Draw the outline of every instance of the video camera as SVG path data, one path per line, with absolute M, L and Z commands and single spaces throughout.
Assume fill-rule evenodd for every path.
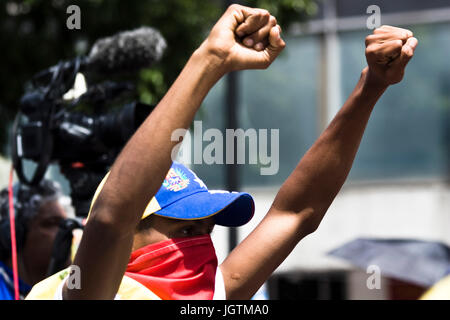
M 77 77 L 80 73 L 89 75 L 106 76 L 133 72 L 149 66 L 160 59 L 166 47 L 166 42 L 157 30 L 148 27 L 144 27 L 132 31 L 122 32 L 114 36 L 99 40 L 95 43 L 87 57 L 78 57 L 70 61 L 64 61 L 38 73 L 33 77 L 20 101 L 20 110 L 16 118 L 13 129 L 12 150 L 13 163 L 20 181 L 25 184 L 36 185 L 41 181 L 50 163 L 58 163 L 62 173 L 70 182 L 72 202 L 78 217 L 87 217 L 91 200 L 99 183 L 126 142 L 152 110 L 152 106 L 134 101 L 128 101 L 117 110 L 109 110 L 111 106 L 126 95 L 133 92 L 134 86 L 128 82 L 105 81 L 89 86 L 86 92 L 72 99 L 65 99 L 64 95 L 73 87 Z M 38 163 L 34 173 L 30 179 L 25 176 L 23 165 L 24 159 Z M 87 106 L 94 106 L 94 113 L 89 113 L 82 110 Z

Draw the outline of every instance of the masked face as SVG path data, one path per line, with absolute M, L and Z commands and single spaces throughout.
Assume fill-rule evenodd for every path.
M 139 231 L 135 237 L 133 251 L 125 274 L 139 282 L 163 299 L 213 299 L 215 287 L 215 278 L 218 262 L 210 235 L 214 227 L 214 222 L 213 218 L 198 220 L 183 221 L 153 216 L 149 226 L 143 230 Z
M 214 228 L 215 224 L 213 217 L 199 220 L 181 220 L 165 218 L 155 215 L 151 215 L 142 221 L 136 234 L 135 234 L 133 246 L 133 251 L 145 246 L 167 240 L 167 239 L 190 237 L 211 234 Z

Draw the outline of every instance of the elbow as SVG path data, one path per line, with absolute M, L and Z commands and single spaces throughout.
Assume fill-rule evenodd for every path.
M 313 206 L 309 206 L 299 210 L 292 213 L 297 216 L 298 222 L 297 226 L 298 230 L 298 234 L 300 234 L 302 238 L 313 233 L 317 231 L 323 218 L 326 211 L 322 210 L 319 208 Z
M 300 225 L 301 233 L 305 236 L 309 235 L 317 231 L 318 228 L 322 219 L 321 220 L 322 215 L 318 212 L 317 213 L 317 209 L 311 208 L 307 208 L 297 213 L 300 217 Z
M 328 207 L 317 205 L 308 204 L 304 204 L 301 206 L 286 208 L 288 207 L 281 208 L 274 203 L 269 211 L 269 214 L 275 217 L 284 217 L 279 221 L 283 221 L 283 224 L 289 224 L 293 228 L 300 239 L 304 237 L 317 231 L 322 220 L 326 212 Z

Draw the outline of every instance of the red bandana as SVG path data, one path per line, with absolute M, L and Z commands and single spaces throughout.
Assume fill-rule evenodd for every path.
M 145 286 L 154 293 L 164 300 L 198 300 L 209 300 L 213 298 L 215 282 L 215 275 L 218 263 L 213 244 L 209 235 L 203 235 L 201 236 L 171 239 L 146 246 L 137 250 L 132 253 L 125 275 L 137 281 Z

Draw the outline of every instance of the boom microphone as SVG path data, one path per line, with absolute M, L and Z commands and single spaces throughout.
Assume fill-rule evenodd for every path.
M 88 71 L 94 71 L 97 73 L 105 74 L 129 72 L 137 71 L 142 68 L 146 68 L 152 65 L 156 61 L 160 60 L 167 46 L 166 41 L 157 29 L 149 27 L 142 27 L 134 30 L 121 32 L 113 36 L 97 40 L 94 44 L 88 56 L 87 63 L 84 68 Z
M 150 27 L 142 27 L 131 31 L 124 31 L 112 36 L 100 39 L 95 42 L 88 56 L 78 57 L 72 60 L 61 62 L 57 65 L 51 67 L 36 74 L 33 78 L 35 84 L 46 84 L 54 78 L 57 71 L 65 77 L 66 74 L 73 75 L 74 70 L 89 74 L 104 75 L 131 73 L 138 71 L 143 68 L 148 68 L 155 62 L 160 60 L 167 46 L 166 41 L 158 30 Z M 75 80 L 69 77 L 69 82 Z M 74 83 L 69 83 L 70 87 Z

